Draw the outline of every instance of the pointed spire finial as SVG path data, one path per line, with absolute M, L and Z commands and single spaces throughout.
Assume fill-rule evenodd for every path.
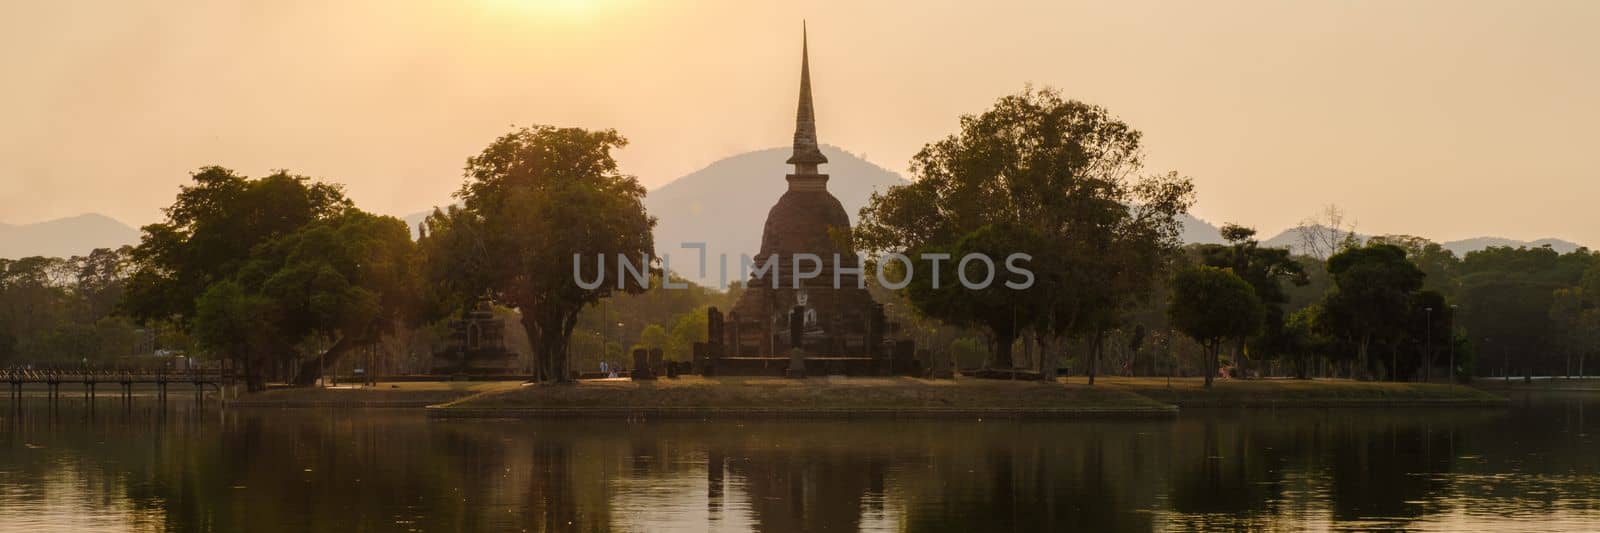
M 805 23 L 803 20 L 802 33 L 802 60 L 799 102 L 797 112 L 792 155 L 785 163 L 795 165 L 795 175 L 816 174 L 818 165 L 829 162 L 819 149 L 815 126 L 815 116 L 812 101 L 808 55 L 808 38 Z

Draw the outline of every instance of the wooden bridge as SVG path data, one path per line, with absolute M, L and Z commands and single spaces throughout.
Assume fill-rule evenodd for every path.
M 198 399 L 207 387 L 221 393 L 223 386 L 233 383 L 233 377 L 222 368 L 209 368 L 185 370 L 151 369 L 81 368 L 22 368 L 18 369 L 0 369 L 0 381 L 8 385 L 11 400 L 18 401 L 22 399 L 24 385 L 44 385 L 48 392 L 48 398 L 53 402 L 61 399 L 61 388 L 63 384 L 80 387 L 86 400 L 95 400 L 99 385 L 118 386 L 121 397 L 125 400 L 132 398 L 133 386 L 137 384 L 155 385 L 159 399 L 165 402 L 170 386 L 192 386 Z

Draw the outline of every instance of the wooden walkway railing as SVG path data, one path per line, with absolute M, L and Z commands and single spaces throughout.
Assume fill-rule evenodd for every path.
M 46 385 L 49 400 L 54 401 L 61 399 L 61 385 L 66 384 L 81 386 L 85 399 L 95 400 L 98 385 L 117 385 L 123 399 L 131 399 L 134 384 L 152 384 L 156 386 L 159 399 L 165 401 L 170 385 L 193 385 L 197 398 L 208 387 L 220 392 L 224 386 L 233 382 L 232 377 L 222 369 L 206 368 L 183 370 L 154 369 L 80 368 L 0 368 L 0 382 L 8 385 L 11 400 L 17 401 L 22 399 L 24 385 Z

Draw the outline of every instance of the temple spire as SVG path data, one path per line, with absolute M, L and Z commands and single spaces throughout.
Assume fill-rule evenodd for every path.
M 802 44 L 802 61 L 799 100 L 797 112 L 792 155 L 786 162 L 795 166 L 795 175 L 817 174 L 817 166 L 828 162 L 827 158 L 821 153 L 817 139 L 810 81 L 808 55 L 808 39 L 803 21 Z

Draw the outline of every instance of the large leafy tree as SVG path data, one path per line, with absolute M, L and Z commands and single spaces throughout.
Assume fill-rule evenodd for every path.
M 1139 178 L 1142 167 L 1141 134 L 1100 107 L 1066 99 L 1053 89 L 1029 90 L 1000 99 L 988 112 L 962 117 L 959 133 L 926 145 L 911 161 L 915 182 L 874 194 L 861 212 L 861 221 L 853 231 L 854 244 L 869 253 L 934 251 L 1001 243 L 1031 243 L 1027 249 L 1008 250 L 1033 255 L 1028 267 L 1038 276 L 1032 288 L 1005 295 L 926 292 L 920 298 L 913 288 L 912 303 L 922 314 L 951 323 L 984 325 L 995 338 L 991 367 L 1011 368 L 1010 346 L 1018 329 L 1035 326 L 1046 340 L 1113 324 L 1121 307 L 1146 289 L 1170 250 L 1177 246 L 1178 217 L 1192 201 L 1192 184 L 1173 174 Z M 1056 365 L 1045 359 L 1041 364 L 1048 374 Z
M 1169 284 L 1170 296 L 1168 314 L 1174 328 L 1198 342 L 1204 348 L 1205 368 L 1205 387 L 1209 390 L 1219 366 L 1219 354 L 1222 341 L 1250 336 L 1259 330 L 1264 314 L 1264 306 L 1249 283 L 1228 270 L 1214 267 L 1199 266 L 1181 270 L 1174 275 Z
M 1309 279 L 1302 265 L 1291 256 L 1288 248 L 1262 247 L 1256 238 L 1256 229 L 1227 223 L 1220 231 L 1227 244 L 1198 245 L 1197 250 L 1203 265 L 1228 269 L 1251 285 L 1263 303 L 1265 312 L 1261 334 L 1249 343 L 1251 357 L 1267 357 L 1285 354 L 1297 348 L 1297 339 L 1286 338 L 1285 327 L 1287 313 L 1285 307 L 1289 299 L 1284 283 L 1300 286 L 1308 285 Z M 1246 338 L 1235 339 L 1238 349 L 1235 355 L 1240 358 L 1245 356 Z
M 334 363 L 353 349 L 378 342 L 381 335 L 409 322 L 423 308 L 419 256 L 403 221 L 351 209 L 335 218 L 314 222 L 299 230 L 257 247 L 245 265 L 233 276 L 208 288 L 197 301 L 196 337 L 208 347 L 229 354 L 241 363 L 253 387 L 259 387 L 264 365 L 283 359 L 301 365 L 295 376 L 296 384 L 310 384 L 320 377 L 321 365 Z
M 1367 241 L 1370 243 L 1395 245 L 1405 250 L 1409 261 L 1416 265 L 1425 274 L 1423 290 L 1437 291 L 1448 298 L 1453 296 L 1462 261 L 1450 250 L 1437 243 L 1424 238 L 1408 235 L 1385 235 L 1373 237 Z
M 1480 369 L 1499 367 L 1503 373 L 1560 373 L 1564 371 L 1561 341 L 1567 338 L 1557 329 L 1564 321 L 1552 320 L 1551 309 L 1572 304 L 1570 294 L 1558 297 L 1556 292 L 1581 286 L 1586 271 L 1600 260 L 1600 256 L 1583 249 L 1563 254 L 1546 247 L 1491 247 L 1466 254 L 1460 263 L 1457 293 L 1460 309 L 1460 324 L 1466 329 L 1484 364 Z
M 146 344 L 128 319 L 111 315 L 126 282 L 129 247 L 96 249 L 87 255 L 68 258 L 30 257 L 0 260 L 0 364 L 25 363 L 97 363 L 134 353 Z
M 484 297 L 517 309 L 535 353 L 540 379 L 565 381 L 570 376 L 566 350 L 581 309 L 616 291 L 641 293 L 645 288 L 616 268 L 619 255 L 635 263 L 653 252 L 652 230 L 656 222 L 643 208 L 644 189 L 634 177 L 620 172 L 611 152 L 627 143 L 616 131 L 536 126 L 516 130 L 499 138 L 466 163 L 465 182 L 456 194 L 463 206 L 435 212 L 425 223 L 426 235 L 421 239 L 433 280 L 460 301 Z M 575 277 L 575 258 L 582 259 L 584 281 L 600 280 L 594 288 L 583 288 Z M 602 257 L 606 267 L 596 272 Z
M 252 248 L 293 232 L 314 221 L 334 217 L 352 206 L 340 187 L 282 171 L 254 180 L 225 168 L 210 165 L 192 174 L 193 183 L 182 187 L 174 203 L 165 209 L 166 220 L 144 227 L 140 243 L 132 252 L 133 271 L 122 304 L 125 311 L 139 322 L 175 321 L 183 325 L 195 317 L 198 298 L 213 284 L 231 278 L 249 259 Z
M 1576 371 L 1579 376 L 1586 375 L 1585 363 L 1588 355 L 1600 349 L 1600 259 L 1586 271 L 1578 286 L 1558 289 L 1554 292 L 1550 316 L 1559 331 L 1556 344 L 1567 359 L 1568 374 L 1572 372 L 1572 357 L 1576 355 Z
M 1405 250 L 1397 246 L 1379 243 L 1345 249 L 1329 258 L 1327 268 L 1336 285 L 1323 302 L 1324 316 L 1330 329 L 1357 346 L 1357 368 L 1364 374 L 1370 371 L 1370 350 L 1375 343 L 1392 342 L 1409 333 L 1406 329 L 1413 314 L 1413 305 L 1424 278 L 1424 273 L 1407 259 Z

